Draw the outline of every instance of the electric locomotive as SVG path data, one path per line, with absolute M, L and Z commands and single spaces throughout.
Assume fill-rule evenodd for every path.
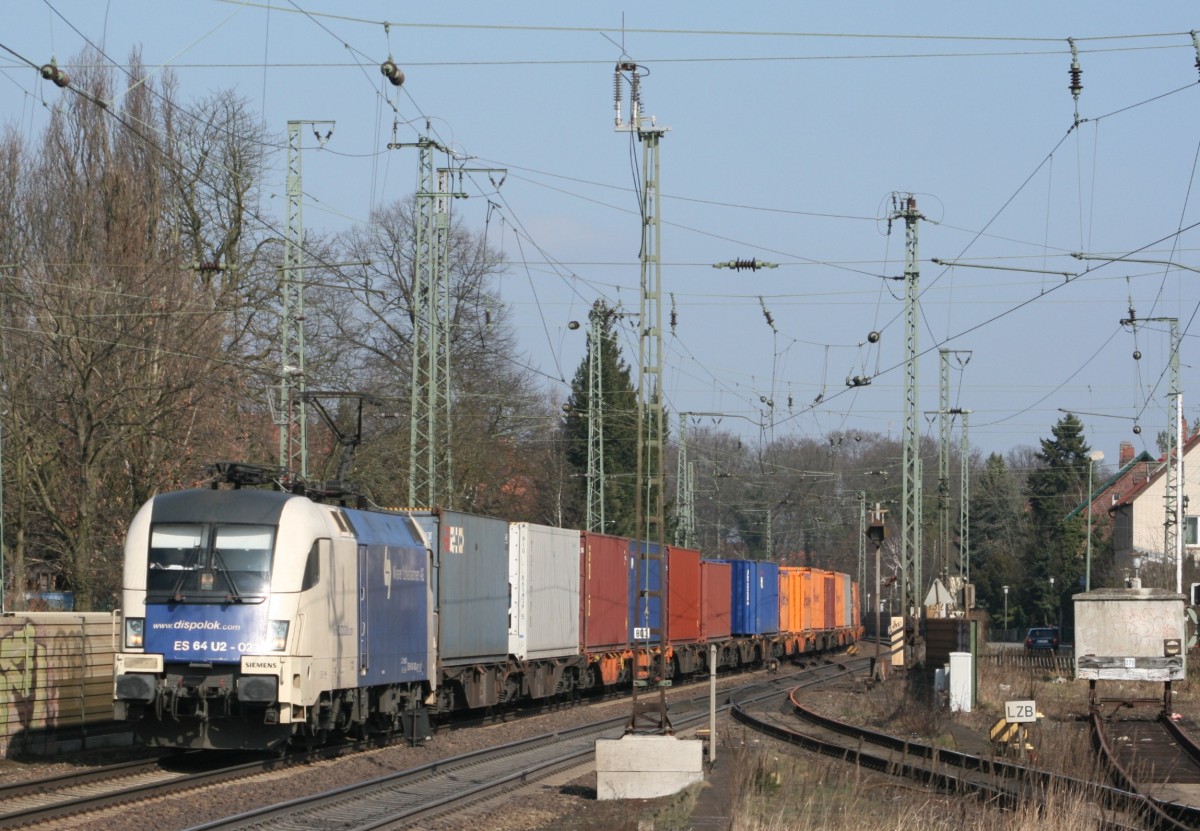
M 325 504 L 289 492 L 248 489 L 210 489 L 161 494 L 150 499 L 133 518 L 126 541 L 122 602 L 122 647 L 115 659 L 115 717 L 133 722 L 136 734 L 144 744 L 199 749 L 272 748 L 291 741 L 320 742 L 331 732 L 402 731 L 414 737 L 428 737 L 430 729 L 422 702 L 436 690 L 432 551 L 420 527 L 407 514 L 366 511 Z

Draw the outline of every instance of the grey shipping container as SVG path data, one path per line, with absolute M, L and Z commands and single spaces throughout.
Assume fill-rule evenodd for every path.
M 443 665 L 457 665 L 507 660 L 509 620 L 508 543 L 509 521 L 440 509 L 433 511 L 413 511 L 412 515 L 435 550 L 439 657 Z
M 509 623 L 509 652 L 522 660 L 576 655 L 579 649 L 580 567 L 580 531 L 526 523 L 512 523 L 509 535 L 509 579 L 511 599 Z

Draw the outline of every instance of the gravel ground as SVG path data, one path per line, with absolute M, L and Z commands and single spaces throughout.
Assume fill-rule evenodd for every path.
M 572 708 L 508 722 L 441 732 L 424 747 L 391 747 L 258 776 L 244 784 L 234 783 L 161 799 L 150 805 L 111 809 L 67 826 L 62 821 L 37 827 L 86 831 L 172 831 L 189 828 L 239 812 L 323 792 L 456 755 L 628 711 L 628 700 L 616 700 L 585 707 Z M 583 768 L 514 791 L 462 813 L 421 824 L 423 831 L 455 831 L 473 825 L 493 831 L 637 831 L 648 826 L 645 820 L 686 817 L 690 802 L 676 798 L 597 802 L 595 770 Z M 870 688 L 859 682 L 830 689 L 804 692 L 805 705 L 834 718 L 866 724 L 889 733 L 931 740 L 968 752 L 984 752 L 995 713 L 950 714 L 916 702 L 903 683 L 889 683 Z M 64 760 L 0 760 L 0 782 L 44 777 L 137 754 L 135 750 L 93 752 Z M 1040 747 L 1078 747 L 1086 753 L 1086 725 L 1072 718 L 1050 719 L 1038 726 L 1034 739 Z M 730 758 L 727 745 L 739 743 L 746 729 L 723 718 L 718 725 L 726 760 Z M 722 688 L 748 683 L 754 676 L 741 676 L 720 682 Z M 673 690 L 672 697 L 697 695 L 703 685 Z M 1068 752 L 1067 763 L 1079 757 Z M 1058 767 L 1049 757 L 1046 767 Z
M 506 722 L 439 732 L 432 741 L 418 748 L 399 746 L 353 754 L 339 759 L 311 763 L 270 774 L 257 775 L 245 784 L 229 783 L 188 794 L 173 795 L 134 807 L 115 807 L 67 824 L 63 819 L 27 828 L 96 831 L 173 831 L 185 829 L 244 811 L 324 792 L 420 765 L 609 716 L 626 714 L 629 707 L 627 698 L 580 707 L 575 707 Z M 459 831 L 478 816 L 489 831 L 536 831 L 555 829 L 574 831 L 621 831 L 631 813 L 638 814 L 643 807 L 652 812 L 662 800 L 642 801 L 646 805 L 595 801 L 595 774 L 593 770 L 565 781 L 522 788 L 517 799 L 510 793 L 503 805 L 492 801 L 477 809 L 418 826 L 429 831 Z M 62 759 L 0 760 L 0 783 L 37 779 L 143 755 L 136 749 L 92 751 Z M 674 689 L 669 697 L 692 697 L 704 689 L 700 685 Z M 756 676 L 745 675 L 719 682 L 721 688 L 743 685 Z

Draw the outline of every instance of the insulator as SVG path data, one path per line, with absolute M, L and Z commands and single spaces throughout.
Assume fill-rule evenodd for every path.
M 868 341 L 871 343 L 876 343 L 880 340 L 881 336 L 880 332 L 876 331 L 871 331 L 868 336 Z
M 390 59 L 381 64 L 380 71 L 389 81 L 393 85 L 399 87 L 404 83 L 405 77 L 403 71 Z
M 1069 70 L 1070 82 L 1069 88 L 1074 98 L 1078 98 L 1083 88 L 1081 81 L 1082 69 L 1077 65 L 1073 65 Z
M 1139 434 L 1142 432 L 1142 428 L 1138 425 L 1135 424 L 1133 428 L 1133 433 L 1135 434 Z
M 70 83 L 69 76 L 60 69 L 53 63 L 44 65 L 39 69 L 43 79 L 52 81 L 56 85 L 61 88 L 67 87 Z
M 1077 102 L 1081 91 L 1083 87 L 1081 81 L 1082 71 L 1078 62 L 1078 51 L 1073 38 L 1067 39 L 1071 54 L 1071 65 L 1069 71 L 1070 82 L 1069 89 L 1073 97 Z
M 1132 354 L 1134 360 L 1140 360 L 1142 356 L 1141 350 L 1135 350 Z
M 674 308 L 670 312 L 670 327 L 674 330 L 677 325 L 677 312 Z

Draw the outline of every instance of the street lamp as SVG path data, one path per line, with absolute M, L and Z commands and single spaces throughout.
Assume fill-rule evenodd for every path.
M 1052 605 L 1052 615 L 1057 604 L 1057 598 L 1054 591 L 1055 581 L 1055 577 L 1051 576 L 1049 577 L 1050 593 L 1050 598 Z M 1058 623 L 1055 619 L 1054 623 Z
M 1094 462 L 1103 461 L 1104 455 L 1101 450 L 1095 450 L 1088 454 L 1089 461 L 1087 530 L 1086 568 L 1085 577 L 1085 591 L 1090 591 L 1090 579 L 1092 548 L 1092 531 L 1093 471 Z
M 1002 586 L 1004 597 L 1004 616 L 1006 636 L 1007 639 L 1007 631 L 1009 628 L 1009 621 L 1008 604 L 1009 586 L 1007 585 Z

